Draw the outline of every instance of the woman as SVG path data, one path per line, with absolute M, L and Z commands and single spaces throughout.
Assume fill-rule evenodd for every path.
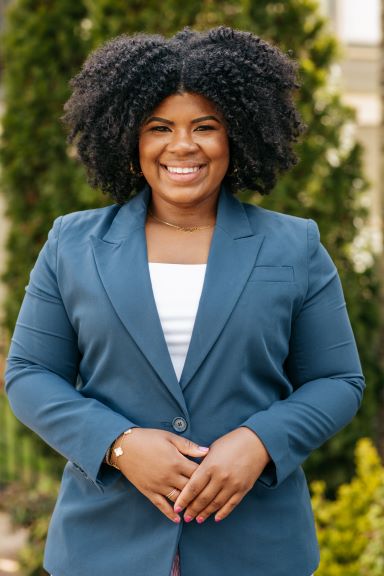
M 297 85 L 295 65 L 279 50 L 251 34 L 221 27 L 200 34 L 186 29 L 170 39 L 147 35 L 117 37 L 92 54 L 72 82 L 73 92 L 65 108 L 65 119 L 91 183 L 111 195 L 116 203 L 105 208 L 69 214 L 56 220 L 33 270 L 9 353 L 6 387 L 15 415 L 68 459 L 47 539 L 44 566 L 53 576 L 169 576 L 171 570 L 184 576 L 309 576 L 318 566 L 318 551 L 309 495 L 301 464 L 311 452 L 351 420 L 360 405 L 364 381 L 337 271 L 320 240 L 316 223 L 239 202 L 233 194 L 244 187 L 265 194 L 272 189 L 279 174 L 297 162 L 291 146 L 304 129 L 291 98 Z

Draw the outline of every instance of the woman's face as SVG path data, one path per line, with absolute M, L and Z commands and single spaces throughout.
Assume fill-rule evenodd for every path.
M 219 193 L 221 183 L 227 171 L 229 160 L 229 144 L 224 119 L 211 101 L 200 95 L 191 93 L 173 94 L 166 98 L 156 107 L 140 129 L 139 140 L 139 153 L 141 169 L 145 178 L 152 190 L 152 199 L 175 206 L 194 207 L 204 203 L 208 206 L 215 202 Z

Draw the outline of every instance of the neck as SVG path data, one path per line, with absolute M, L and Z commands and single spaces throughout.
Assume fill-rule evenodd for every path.
M 214 203 L 212 202 L 205 202 L 198 205 L 177 205 L 164 202 L 152 196 L 151 200 L 148 206 L 148 212 L 153 214 L 157 218 L 182 227 L 205 226 L 214 225 L 216 220 L 217 204 L 217 198 Z

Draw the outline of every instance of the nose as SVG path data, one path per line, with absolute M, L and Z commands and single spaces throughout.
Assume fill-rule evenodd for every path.
M 193 136 L 189 131 L 176 131 L 172 134 L 172 138 L 168 144 L 168 151 L 177 154 L 187 154 L 194 153 L 199 148 L 198 144 L 194 141 Z

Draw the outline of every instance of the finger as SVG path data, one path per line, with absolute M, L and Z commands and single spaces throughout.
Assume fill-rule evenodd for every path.
M 186 522 L 196 519 L 201 524 L 206 518 L 208 516 L 203 516 L 202 512 L 215 501 L 216 503 L 216 510 L 220 509 L 227 501 L 229 497 L 228 492 L 226 497 L 219 499 L 219 495 L 223 492 L 222 487 L 216 484 L 212 480 L 186 508 L 184 512 L 184 519 Z
M 229 500 L 216 512 L 215 517 L 215 521 L 218 522 L 222 520 L 228 516 L 241 501 L 243 498 L 245 494 L 242 495 L 238 493 L 237 493 L 230 497 Z
M 189 476 L 182 475 L 178 477 L 174 484 L 174 487 L 178 489 L 181 492 L 189 481 L 192 474 Z
M 210 516 L 214 513 L 223 508 L 224 506 L 233 495 L 233 493 L 229 493 L 228 490 L 223 489 L 218 491 L 210 501 L 207 506 L 200 510 L 194 509 L 195 515 L 196 520 L 199 524 L 203 522 Z M 188 513 L 187 509 L 184 513 Z M 202 492 L 202 497 L 204 494 Z M 194 505 L 194 502 L 191 504 Z
M 200 469 L 199 467 L 191 477 L 183 489 L 175 502 L 174 508 L 175 512 L 179 512 L 188 506 L 200 493 L 210 481 L 210 476 L 206 472 L 200 473 Z
M 168 518 L 175 523 L 180 523 L 181 518 L 174 510 L 172 506 L 166 498 L 165 496 L 158 494 L 153 494 L 149 498 L 154 505 Z
M 209 451 L 209 447 L 200 446 L 188 439 L 184 437 L 171 434 L 170 440 L 182 454 L 194 457 L 204 457 Z
M 169 491 L 169 493 L 165 495 L 166 498 L 172 502 L 175 502 L 177 498 L 181 491 L 175 488 L 173 488 L 173 489 Z
M 182 476 L 187 477 L 188 481 L 198 468 L 199 464 L 187 458 L 182 455 L 180 455 L 180 461 L 178 461 L 177 466 L 177 470 Z
M 176 481 L 172 481 L 173 487 L 169 487 L 168 491 L 164 493 L 165 498 L 170 501 L 174 503 L 181 492 L 189 480 L 189 478 L 184 476 L 179 476 Z
M 182 491 L 190 479 L 190 478 L 183 475 L 172 475 L 172 476 L 168 482 L 160 487 L 156 485 L 156 491 L 161 489 L 161 493 L 164 494 L 168 494 L 172 489 L 176 489 L 180 492 Z

